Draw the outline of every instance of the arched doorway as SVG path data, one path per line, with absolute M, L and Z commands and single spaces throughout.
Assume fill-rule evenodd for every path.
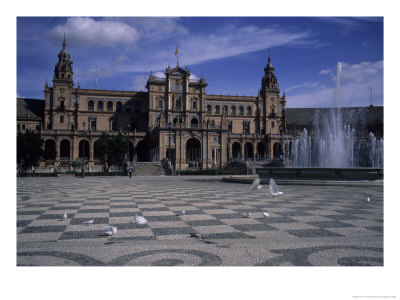
M 70 141 L 65 139 L 60 142 L 60 160 L 63 161 L 69 161 L 70 159 Z
M 45 160 L 54 160 L 56 156 L 56 146 L 55 141 L 51 139 L 47 139 L 45 142 L 44 157 Z
M 186 162 L 188 165 L 188 167 L 200 167 L 201 165 L 201 144 L 199 140 L 195 138 L 191 138 L 187 141 L 186 146 Z
M 241 156 L 241 148 L 240 143 L 236 142 L 235 141 L 232 145 L 232 156 L 233 158 L 237 158 L 237 157 Z
M 265 146 L 263 142 L 259 142 L 257 145 L 257 160 L 264 160 L 266 158 L 265 155 Z
M 79 157 L 85 159 L 83 160 L 88 160 L 89 158 L 89 149 L 90 151 L 89 146 L 90 148 L 89 143 L 87 140 L 81 140 L 79 143 Z
M 253 145 L 249 142 L 248 141 L 245 145 L 245 160 L 253 160 Z
M 136 145 L 137 161 L 140 162 L 147 162 L 148 160 L 148 155 L 147 146 L 145 142 L 145 141 L 141 140 L 143 141 L 138 142 L 137 147 Z
M 280 155 L 282 148 L 280 143 L 277 142 L 273 144 L 273 157 L 276 158 L 280 158 Z

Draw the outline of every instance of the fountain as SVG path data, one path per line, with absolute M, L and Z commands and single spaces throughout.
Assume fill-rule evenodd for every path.
M 341 107 L 342 100 L 341 89 L 341 63 L 339 62 L 337 66 L 337 70 L 335 92 L 335 98 L 337 107 L 326 109 L 316 109 L 313 122 L 313 131 L 311 135 L 305 128 L 301 133 L 299 137 L 295 137 L 290 141 L 286 141 L 286 166 L 291 167 L 314 168 L 355 168 L 364 167 L 383 168 L 383 139 L 377 139 L 372 132 L 366 135 L 365 120 L 364 122 L 366 109 L 345 109 Z

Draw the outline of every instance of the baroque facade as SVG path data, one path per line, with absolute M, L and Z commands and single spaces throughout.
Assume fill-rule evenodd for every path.
M 191 79 L 189 69 L 180 67 L 178 63 L 175 68 L 166 67 L 165 78 L 158 78 L 151 74 L 147 81 L 147 92 L 100 90 L 96 89 L 81 89 L 79 83 L 75 88 L 73 78 L 73 63 L 64 39 L 62 50 L 58 53 L 58 61 L 55 66 L 52 88 L 46 81 L 44 92 L 44 103 L 43 112 L 31 127 L 20 117 L 17 121 L 20 130 L 34 127 L 39 130 L 45 142 L 45 147 L 55 147 L 57 156 L 52 160 L 43 162 L 41 166 L 69 166 L 76 158 L 84 158 L 92 168 L 98 166 L 94 145 L 103 132 L 113 135 L 121 132 L 129 138 L 131 146 L 126 161 L 141 161 L 158 162 L 164 157 L 169 158 L 176 170 L 197 169 L 220 167 L 233 157 L 239 157 L 251 160 L 269 157 L 279 157 L 281 139 L 285 129 L 286 98 L 281 95 L 270 56 L 264 69 L 265 74 L 261 80 L 261 88 L 257 97 L 221 95 L 208 95 L 206 91 L 207 83 L 204 77 L 200 79 Z M 20 99 L 24 104 L 26 99 Z
M 158 162 L 164 158 L 168 158 L 176 170 L 200 169 L 222 167 L 228 160 L 237 157 L 252 161 L 268 158 L 279 158 L 283 154 L 282 143 L 295 131 L 299 131 L 311 121 L 309 109 L 287 109 L 285 93 L 281 94 L 270 55 L 264 70 L 264 75 L 261 79 L 261 87 L 256 97 L 249 96 L 211 95 L 206 93 L 207 83 L 204 76 L 200 79 L 192 79 L 188 68 L 181 68 L 178 63 L 174 68 L 166 68 L 164 77 L 158 78 L 151 73 L 146 84 L 147 92 L 101 90 L 95 89 L 80 89 L 79 81 L 75 88 L 73 78 L 73 63 L 64 39 L 63 46 L 58 55 L 58 60 L 55 66 L 52 87 L 45 83 L 44 92 L 44 100 L 17 98 L 17 131 L 29 129 L 39 130 L 46 146 L 56 149 L 56 157 L 41 163 L 41 167 L 67 167 L 78 158 L 84 158 L 92 168 L 100 167 L 94 148 L 97 139 L 105 132 L 110 135 L 115 135 L 121 132 L 129 138 L 130 146 L 126 162 Z

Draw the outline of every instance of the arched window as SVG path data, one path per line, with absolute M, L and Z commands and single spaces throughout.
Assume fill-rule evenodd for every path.
M 101 112 L 103 111 L 103 101 L 98 101 L 97 106 L 97 110 Z
M 88 100 L 88 110 L 90 111 L 94 111 L 94 101 L 90 100 L 89 102 Z
M 121 112 L 122 110 L 122 103 L 118 101 L 116 104 L 116 110 L 117 112 Z
M 244 110 L 243 106 L 240 106 L 239 109 L 239 116 L 243 116 L 244 114 Z
M 176 83 L 172 86 L 172 90 L 175 91 L 182 91 L 183 89 L 182 85 L 178 83 Z
M 112 101 L 108 101 L 107 104 L 107 110 L 108 112 L 112 112 L 113 110 L 113 102 Z
M 246 109 L 246 113 L 249 117 L 252 113 L 252 110 L 250 106 L 249 105 Z
M 221 106 L 217 105 L 215 107 L 215 114 L 218 115 L 220 114 L 220 107 Z
M 124 107 L 125 112 L 131 112 L 131 102 L 127 102 Z
M 210 115 L 212 114 L 212 106 L 211 105 L 207 105 L 207 114 Z
M 231 115 L 236 115 L 236 106 L 231 106 Z
M 228 113 L 228 106 L 224 105 L 223 108 L 223 114 L 227 115 Z

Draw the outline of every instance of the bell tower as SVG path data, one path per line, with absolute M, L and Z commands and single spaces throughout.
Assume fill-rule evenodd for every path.
M 69 53 L 66 48 L 66 40 L 64 34 L 63 46 L 58 55 L 58 62 L 55 64 L 53 80 L 53 87 L 49 88 L 46 82 L 45 91 L 45 104 L 46 112 L 45 125 L 47 129 L 56 129 L 69 130 L 75 128 L 75 120 L 73 112 L 75 107 L 75 102 L 73 98 L 73 88 L 74 84 L 73 79 L 73 68 L 72 66 L 73 62 Z
M 260 112 L 261 122 L 260 122 L 262 134 L 275 134 L 279 133 L 279 128 L 283 129 L 282 128 L 280 123 L 283 109 L 279 86 L 277 78 L 275 74 L 275 69 L 271 62 L 271 57 L 269 53 L 268 58 L 268 62 L 264 69 L 264 75 L 261 82 L 261 87 L 259 96 L 261 97 L 261 104 L 262 104 Z

